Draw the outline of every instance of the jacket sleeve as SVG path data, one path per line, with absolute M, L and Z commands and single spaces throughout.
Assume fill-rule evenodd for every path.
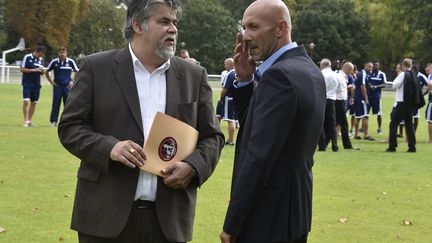
M 252 96 L 254 88 L 254 82 L 251 82 L 251 83 L 245 86 L 239 87 L 235 87 L 233 84 L 229 89 L 229 90 L 234 98 L 234 100 L 233 98 L 236 113 L 239 120 L 241 124 L 247 113 L 247 111 L 251 96 Z
M 197 113 L 198 120 L 197 123 L 197 128 L 199 135 L 196 150 L 184 159 L 184 160 L 193 166 L 197 173 L 197 180 L 191 182 L 192 184 L 188 187 L 195 188 L 201 186 L 212 174 L 219 160 L 220 154 L 224 144 L 224 136 L 220 129 L 219 124 L 214 112 L 212 91 L 207 81 L 207 74 L 204 69 L 200 78 L 200 88 Z
M 114 146 L 119 140 L 111 136 L 108 136 L 95 132 L 91 125 L 93 105 L 93 77 L 91 64 L 87 58 L 84 60 L 81 68 L 77 75 L 77 80 L 74 86 L 69 93 L 68 99 L 60 120 L 58 128 L 58 133 L 60 141 L 65 148 L 71 153 L 86 163 L 101 170 L 106 173 L 108 173 L 110 158 L 110 152 Z
M 247 112 L 252 113 L 251 135 L 242 160 L 243 166 L 236 178 L 233 178 L 236 182 L 232 189 L 231 196 L 224 225 L 223 227 L 224 231 L 236 237 L 239 235 L 254 205 L 264 192 L 269 179 L 270 174 L 276 162 L 283 145 L 289 134 L 296 114 L 297 100 L 293 87 L 289 81 L 280 82 L 287 79 L 281 70 L 272 69 L 268 69 L 262 78 L 257 89 L 255 91 L 255 98 L 254 109 Z

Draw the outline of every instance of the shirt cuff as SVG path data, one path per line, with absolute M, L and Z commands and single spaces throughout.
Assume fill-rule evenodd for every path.
M 234 88 L 241 88 L 246 86 L 253 82 L 254 82 L 254 76 L 251 80 L 244 82 L 245 81 L 241 82 L 237 81 L 239 80 L 234 80 L 233 84 Z

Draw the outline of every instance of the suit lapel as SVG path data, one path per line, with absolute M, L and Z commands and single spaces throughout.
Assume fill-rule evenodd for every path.
M 166 104 L 165 113 L 168 115 L 175 117 L 178 103 L 180 99 L 179 94 L 180 88 L 179 86 L 182 79 L 183 81 L 183 73 L 180 68 L 179 65 L 175 59 L 176 58 L 172 58 L 170 62 L 170 67 L 166 72 L 166 84 L 167 88 L 166 97 Z
M 143 127 L 141 115 L 140 111 L 140 107 L 137 89 L 135 77 L 133 67 L 132 59 L 129 52 L 129 48 L 127 47 L 119 51 L 119 52 L 115 59 L 115 64 L 113 69 L 116 79 L 132 113 L 133 117 L 139 126 L 141 134 L 143 134 Z

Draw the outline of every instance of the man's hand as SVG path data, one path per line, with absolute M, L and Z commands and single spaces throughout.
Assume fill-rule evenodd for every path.
M 38 73 L 44 74 L 45 72 L 45 70 L 41 67 L 39 67 L 35 69 L 34 68 L 35 72 L 40 72 Z
M 236 41 L 236 46 L 234 52 L 234 58 L 235 71 L 238 78 L 238 81 L 250 81 L 253 77 L 253 72 L 254 74 L 256 68 L 256 64 L 253 60 L 249 55 L 248 50 L 248 46 L 247 42 L 244 42 L 241 34 L 237 32 Z
M 57 85 L 54 79 L 53 81 L 49 81 L 51 85 L 55 87 L 56 85 L 57 87 Z
M 235 243 L 236 241 L 236 239 L 234 237 L 223 231 L 222 231 L 220 235 L 221 243 Z
M 74 83 L 74 82 L 75 81 L 71 80 L 68 85 L 68 88 L 71 89 L 73 87 Z
M 178 161 L 161 170 L 161 173 L 168 176 L 164 179 L 164 183 L 169 187 L 176 189 L 185 189 L 189 184 L 194 174 L 192 166 L 188 163 L 180 161 Z
M 130 140 L 125 140 L 127 141 L 121 141 L 116 144 L 115 145 L 112 150 L 111 149 L 110 156 L 111 160 L 119 162 L 131 168 L 135 168 L 136 166 L 140 167 L 144 164 L 144 160 L 146 160 L 147 159 L 145 154 L 143 148 L 139 145 Z

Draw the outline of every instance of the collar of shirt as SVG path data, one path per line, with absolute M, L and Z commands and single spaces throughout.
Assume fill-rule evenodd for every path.
M 131 46 L 130 42 L 128 46 L 129 47 L 129 51 L 131 55 L 133 64 L 134 65 L 134 69 L 143 70 L 148 73 L 149 73 L 147 70 L 136 56 L 133 51 L 131 47 Z M 170 59 L 168 59 L 168 60 L 156 69 L 155 71 L 160 70 L 163 72 L 165 72 L 170 66 Z
M 283 46 L 274 53 L 266 60 L 259 66 L 257 73 L 261 78 L 262 76 L 267 69 L 279 58 L 282 54 L 291 49 L 298 47 L 298 46 L 296 42 L 291 42 L 284 46 Z

